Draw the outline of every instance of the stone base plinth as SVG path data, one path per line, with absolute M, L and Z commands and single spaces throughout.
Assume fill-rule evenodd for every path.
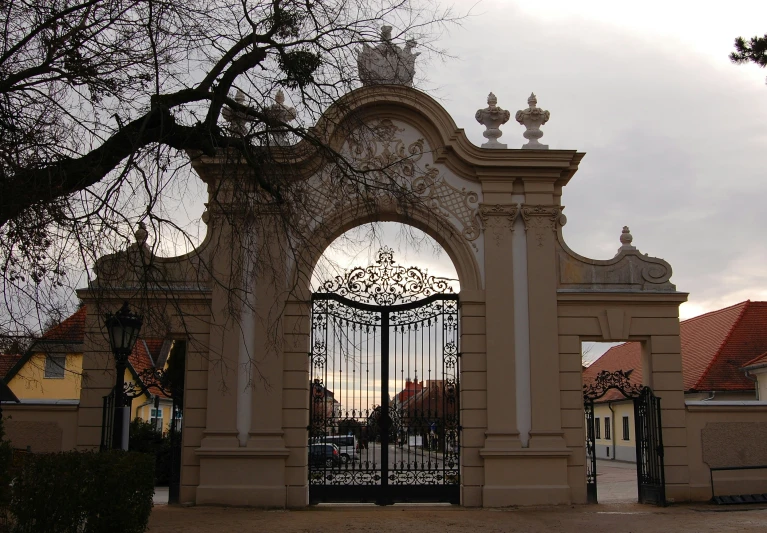
M 196 492 L 196 505 L 212 504 L 261 507 L 288 507 L 288 497 L 285 479 L 285 460 L 290 452 L 286 449 L 257 449 L 244 447 L 240 448 L 219 449 L 201 448 L 195 451 L 200 460 L 200 482 Z
M 485 464 L 485 483 L 482 489 L 482 507 L 504 507 L 522 505 L 550 505 L 571 503 L 571 492 L 567 478 L 567 458 L 571 452 L 566 449 L 555 449 L 539 450 L 531 449 L 491 450 L 485 449 L 480 452 Z

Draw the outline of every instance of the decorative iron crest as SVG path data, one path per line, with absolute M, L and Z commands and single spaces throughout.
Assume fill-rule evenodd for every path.
M 393 249 L 384 247 L 379 250 L 375 264 L 365 267 L 356 267 L 323 283 L 320 288 L 320 292 L 333 293 L 361 303 L 388 306 L 413 302 L 437 294 L 452 293 L 451 279 L 431 276 L 424 271 L 416 267 L 405 268 L 397 264 L 393 258 Z
M 606 394 L 610 389 L 617 389 L 625 398 L 635 398 L 641 395 L 643 386 L 630 383 L 630 375 L 634 370 L 623 371 L 619 370 L 612 372 L 607 370 L 603 370 L 597 374 L 592 384 L 589 385 L 583 384 L 583 396 L 585 401 L 592 401 L 600 398 Z

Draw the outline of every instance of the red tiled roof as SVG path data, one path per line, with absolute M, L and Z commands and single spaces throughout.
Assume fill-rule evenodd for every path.
M 3 379 L 22 357 L 22 354 L 0 354 L 0 379 Z
M 753 366 L 758 366 L 767 365 L 767 352 L 762 354 L 744 364 L 743 367 L 745 368 Z
M 143 339 L 138 339 L 129 358 L 129 361 L 138 374 L 142 373 L 141 372 L 154 367 L 152 358 L 146 343 Z
M 42 340 L 66 342 L 71 343 L 82 343 L 84 339 L 84 330 L 86 314 L 86 306 L 82 306 L 80 309 L 59 324 L 53 327 L 42 335 Z
M 753 390 L 755 384 L 744 375 L 742 367 L 767 350 L 767 302 L 755 302 L 747 301 L 680 322 L 680 329 L 684 391 L 736 391 Z M 583 383 L 591 383 L 600 370 L 633 370 L 629 380 L 635 384 L 642 384 L 641 343 L 631 342 L 611 348 L 583 372 Z M 612 390 L 602 399 L 613 400 L 623 397 L 618 391 Z

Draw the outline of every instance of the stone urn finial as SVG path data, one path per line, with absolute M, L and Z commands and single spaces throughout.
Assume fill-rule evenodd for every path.
M 510 111 L 504 110 L 497 106 L 497 98 L 491 91 L 487 99 L 488 107 L 486 108 L 477 110 L 475 117 L 478 122 L 486 127 L 486 131 L 482 134 L 489 141 L 481 145 L 482 148 L 499 149 L 503 149 L 508 148 L 506 144 L 499 143 L 497 139 L 503 135 L 499 127 L 510 119 Z
M 541 144 L 539 140 L 544 134 L 539 128 L 548 121 L 551 113 L 547 110 L 543 110 L 537 107 L 537 96 L 532 92 L 527 101 L 529 108 L 517 111 L 515 118 L 518 122 L 526 127 L 526 131 L 522 134 L 529 142 L 521 147 L 524 149 L 548 149 L 548 145 Z
M 624 226 L 620 238 L 621 246 L 618 250 L 618 254 L 624 251 L 636 250 L 637 248 L 631 245 L 633 238 L 631 234 L 628 226 Z
M 228 128 L 230 132 L 236 135 L 243 136 L 247 134 L 247 118 L 242 112 L 233 109 L 227 106 L 222 109 L 222 114 L 224 118 L 229 124 Z M 246 94 L 241 90 L 237 89 L 234 101 L 240 105 L 245 105 Z
M 295 108 L 284 106 L 285 98 L 282 89 L 279 89 L 275 96 L 275 103 L 266 109 L 266 114 L 273 120 L 287 124 L 295 119 L 297 115 Z M 288 133 L 285 129 L 278 126 L 271 129 L 271 136 L 274 143 L 279 146 L 285 146 L 289 144 Z
M 146 243 L 148 239 L 148 232 L 145 223 L 141 221 L 137 223 L 137 228 L 134 232 L 135 243 L 132 243 L 128 248 L 129 250 L 142 249 L 146 248 Z

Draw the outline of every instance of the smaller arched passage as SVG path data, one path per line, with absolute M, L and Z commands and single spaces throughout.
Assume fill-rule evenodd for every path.
M 634 429 L 636 453 L 638 496 L 639 503 L 648 503 L 666 506 L 665 489 L 664 462 L 660 400 L 649 387 L 632 384 L 629 377 L 632 371 L 617 370 L 612 372 L 605 370 L 599 372 L 592 383 L 583 385 L 583 395 L 586 426 L 586 455 L 587 495 L 589 503 L 598 503 L 597 492 L 597 459 L 595 442 L 598 435 L 594 412 L 594 403 L 612 390 L 617 390 L 625 399 L 632 400 L 634 409 Z
M 358 402 L 358 406 L 326 405 L 329 395 L 337 396 L 336 388 L 348 386 L 353 380 L 345 380 L 350 369 L 336 369 L 332 380 L 324 373 L 329 369 L 312 361 L 314 330 L 312 319 L 311 270 L 319 259 L 319 254 L 308 251 L 304 259 L 306 270 L 296 269 L 296 279 L 301 297 L 289 303 L 288 319 L 305 326 L 286 330 L 286 346 L 295 346 L 286 355 L 286 369 L 295 368 L 285 382 L 305 384 L 303 412 L 289 402 L 284 406 L 297 422 L 302 414 L 302 427 L 285 428 L 286 443 L 292 454 L 288 464 L 301 462 L 301 466 L 287 468 L 288 481 L 305 486 L 305 495 L 315 500 L 363 500 L 381 503 L 419 500 L 460 502 L 461 492 L 460 441 L 459 362 L 459 300 L 464 292 L 475 293 L 481 286 L 479 271 L 472 253 L 465 246 L 464 242 L 446 223 L 426 214 L 383 212 L 377 219 L 405 223 L 424 231 L 441 245 L 453 262 L 461 284 L 461 294 L 442 294 L 434 290 L 425 300 L 415 296 L 402 305 L 392 305 L 383 310 L 380 305 L 360 305 L 340 300 L 332 291 L 319 299 L 327 321 L 338 320 L 340 312 L 358 319 L 364 315 L 370 324 L 345 320 L 343 332 L 333 340 L 359 347 L 358 330 L 380 322 L 385 313 L 390 329 L 384 337 L 391 337 L 389 370 L 395 384 L 380 400 Z M 329 465 L 313 465 L 309 457 L 310 447 L 320 449 L 324 437 L 339 437 L 351 430 L 356 438 L 350 454 L 346 442 L 343 451 L 352 461 Z M 372 217 L 347 218 L 335 217 L 334 231 L 321 231 L 322 249 L 347 230 L 371 221 Z M 350 426 L 378 426 L 382 424 L 360 424 L 360 420 L 394 420 L 399 422 L 375 435 L 356 430 Z M 309 484 L 313 475 L 319 480 L 334 479 L 327 497 L 315 497 L 319 492 Z M 407 349 L 423 348 L 430 343 L 430 355 L 419 354 L 423 359 L 417 364 L 406 359 L 415 355 Z M 419 400 L 407 402 L 401 392 L 418 387 Z M 388 475 L 381 469 L 382 447 L 389 456 Z M 390 481 L 398 487 L 392 492 L 379 488 Z M 344 416 L 334 417 L 337 409 L 344 411 Z M 389 411 L 396 416 L 375 416 Z M 295 355 L 303 351 L 303 364 Z M 331 470 L 320 475 L 316 468 Z M 380 394 L 384 387 L 379 385 L 376 392 Z M 389 409 L 382 405 L 388 399 Z M 336 421 L 346 423 L 343 429 Z M 380 373 L 374 380 L 382 380 Z

